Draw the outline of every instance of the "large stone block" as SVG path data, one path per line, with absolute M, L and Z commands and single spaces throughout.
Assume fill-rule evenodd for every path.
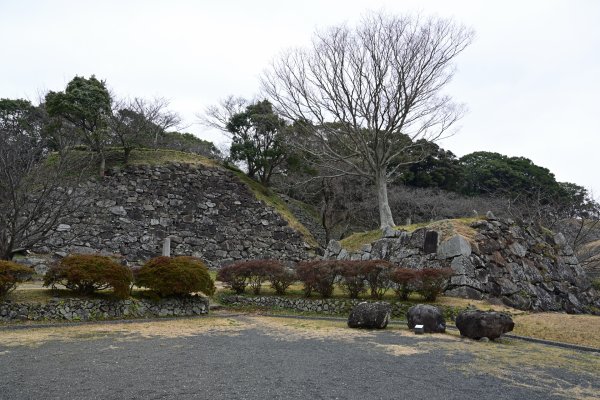
M 465 256 L 469 256 L 472 251 L 471 246 L 467 240 L 463 237 L 459 235 L 456 235 L 441 243 L 438 248 L 437 253 L 438 258 L 443 259 L 451 258 L 462 255 Z
M 367 302 L 361 302 L 352 309 L 348 318 L 348 326 L 351 328 L 383 329 L 384 330 L 389 322 L 391 314 L 391 307 L 389 303 L 383 302 L 377 302 L 373 303 Z
M 486 337 L 492 340 L 498 338 L 503 334 L 512 331 L 514 327 L 514 323 L 509 315 L 505 313 L 495 312 L 487 312 L 476 310 L 468 310 L 460 313 L 456 319 L 456 325 L 459 330 L 461 335 L 474 339 L 479 339 Z
M 406 314 L 409 329 L 413 329 L 417 325 L 423 325 L 424 333 L 444 333 L 446 329 L 446 322 L 441 312 L 437 307 L 430 305 L 419 304 L 409 308 Z

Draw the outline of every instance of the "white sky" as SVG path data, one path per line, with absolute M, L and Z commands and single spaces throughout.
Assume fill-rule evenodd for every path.
M 252 1 L 124 1 L 56 1 L 0 0 L 0 97 L 36 99 L 48 90 L 62 90 L 75 75 L 94 75 L 105 80 L 116 95 L 145 97 L 162 96 L 171 100 L 171 108 L 180 113 L 189 125 L 196 122 L 195 115 L 227 95 L 253 97 L 259 88 L 258 76 L 274 56 L 286 47 L 307 45 L 315 29 L 358 20 L 365 11 L 382 9 L 391 13 L 419 12 L 453 18 L 475 29 L 477 39 L 457 60 L 458 73 L 446 92 L 467 105 L 470 111 L 460 123 L 461 131 L 440 144 L 460 156 L 478 150 L 493 151 L 512 156 L 524 156 L 553 171 L 559 181 L 570 181 L 595 190 L 595 195 L 600 197 L 600 180 L 596 163 L 600 146 L 599 116 L 600 76 L 600 0 L 567 0 L 473 1 L 432 0 L 358 1 L 352 0 Z M 186 130 L 217 143 L 225 139 L 195 123 Z

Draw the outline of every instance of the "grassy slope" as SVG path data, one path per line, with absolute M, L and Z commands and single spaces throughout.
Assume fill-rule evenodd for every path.
M 298 221 L 287 205 L 276 193 L 245 175 L 243 172 L 233 171 L 236 176 L 243 182 L 244 182 L 257 198 L 276 210 L 287 223 L 294 229 L 302 234 L 306 243 L 313 247 L 319 247 L 317 242 L 307 228 Z
M 442 240 L 450 237 L 455 234 L 459 234 L 470 240 L 476 232 L 468 226 L 471 223 L 482 219 L 478 217 L 471 217 L 466 218 L 454 219 L 400 226 L 396 226 L 394 229 L 412 232 L 420 228 L 426 227 L 442 232 Z M 362 246 L 374 242 L 382 237 L 382 232 L 379 228 L 375 230 L 356 233 L 344 239 L 340 242 L 343 248 L 349 251 L 355 251 L 360 250 Z

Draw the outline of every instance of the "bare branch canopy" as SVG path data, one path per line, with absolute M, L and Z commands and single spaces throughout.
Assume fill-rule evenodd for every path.
M 387 197 L 387 184 L 402 166 L 419 160 L 418 140 L 434 141 L 445 136 L 464 112 L 463 107 L 441 92 L 451 79 L 455 71 L 453 60 L 472 42 L 473 34 L 471 30 L 448 19 L 413 16 L 389 16 L 382 13 L 368 14 L 356 27 L 336 26 L 316 33 L 310 46 L 286 51 L 274 60 L 270 68 L 262 76 L 262 87 L 280 113 L 290 120 L 303 122 L 307 129 L 309 139 L 298 140 L 296 145 L 335 172 L 365 176 L 374 182 L 378 193 L 381 227 L 394 225 Z

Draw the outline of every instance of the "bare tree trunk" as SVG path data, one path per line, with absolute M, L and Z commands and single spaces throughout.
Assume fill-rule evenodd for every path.
M 395 226 L 393 219 L 392 213 L 389 205 L 387 187 L 387 181 L 385 168 L 381 170 L 377 172 L 376 181 L 375 181 L 377 193 L 377 197 L 380 219 L 380 228 L 383 229 L 386 227 L 391 227 Z

